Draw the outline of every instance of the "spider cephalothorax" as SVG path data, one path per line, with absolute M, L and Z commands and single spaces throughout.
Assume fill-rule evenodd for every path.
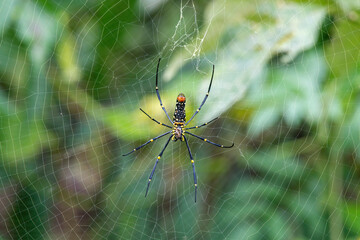
M 166 148 L 171 140 L 176 141 L 178 140 L 185 141 L 188 150 L 193 171 L 195 191 L 195 201 L 196 203 L 197 189 L 197 181 L 194 162 L 192 154 L 185 134 L 198 138 L 210 144 L 223 148 L 230 148 L 234 146 L 234 142 L 232 145 L 228 146 L 221 145 L 210 141 L 200 136 L 194 134 L 186 130 L 202 127 L 216 120 L 217 118 L 205 123 L 198 126 L 186 128 L 187 125 L 201 109 L 209 95 L 214 74 L 214 64 L 213 67 L 211 79 L 208 90 L 205 97 L 200 106 L 192 116 L 189 121 L 186 122 L 186 118 L 185 107 L 186 99 L 184 94 L 180 93 L 177 98 L 175 111 L 174 113 L 173 120 L 171 120 L 165 108 L 162 103 L 159 92 L 158 83 L 158 74 L 160 62 L 161 59 L 159 59 L 157 67 L 156 76 L 156 86 L 155 90 L 161 106 L 167 117 L 172 124 L 172 127 L 168 125 L 162 123 L 153 118 L 140 108 L 141 111 L 152 120 L 159 124 L 168 128 L 173 129 L 158 136 L 149 140 L 145 143 L 129 152 L 123 155 L 124 156 L 128 155 L 132 153 L 157 139 L 158 139 L 166 135 L 171 134 L 166 143 L 164 147 L 158 156 L 155 164 L 151 173 L 149 177 L 146 191 L 145 196 L 146 197 L 149 189 L 150 183 L 153 177 L 157 164 L 163 153 Z
M 174 124 L 173 131 L 173 135 L 172 140 L 175 141 L 179 140 L 184 141 L 184 134 L 183 125 L 178 125 Z

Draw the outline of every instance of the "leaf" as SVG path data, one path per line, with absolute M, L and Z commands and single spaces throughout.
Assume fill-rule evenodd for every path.
M 351 76 L 348 76 L 354 71 L 352 70 L 359 66 L 360 58 L 360 46 L 357 42 L 360 37 L 359 25 L 350 22 L 347 18 L 341 17 L 343 18 L 338 18 L 336 25 L 333 27 L 337 30 L 334 30 L 328 45 L 324 45 L 326 59 L 330 69 L 333 80 L 336 80 L 343 77 L 342 81 L 337 82 L 341 84 L 345 84 L 349 80 L 345 79 Z
M 42 121 L 29 121 L 25 113 L 18 110 L 7 98 L 1 90 L 0 92 L 0 127 L 3 129 L 0 134 L 1 151 L 0 153 L 4 163 L 23 163 L 23 161 L 36 155 L 42 147 L 48 144 L 51 138 L 45 129 Z
M 199 231 L 199 225 L 197 220 L 199 219 L 199 211 L 195 204 L 191 204 L 193 203 L 193 192 L 191 190 L 191 193 L 190 193 L 192 197 L 189 197 L 189 195 L 184 195 L 179 198 L 178 202 L 178 206 L 176 207 L 176 211 L 173 212 L 174 229 L 173 229 L 176 234 L 176 238 L 180 239 L 188 237 L 193 236 Z
M 335 0 L 335 1 L 340 7 L 343 11 L 347 13 L 351 11 L 359 10 L 360 8 L 360 1 L 358 0 Z
M 94 62 L 96 58 L 96 47 L 99 41 L 100 29 L 95 21 L 88 20 L 84 23 L 80 21 L 79 29 L 76 33 L 76 49 L 78 49 L 78 58 L 77 60 L 80 67 L 84 70 L 91 70 L 91 67 Z
M 359 161 L 360 151 L 359 145 L 360 139 L 360 127 L 359 123 L 360 119 L 360 108 L 358 104 L 359 98 L 358 94 L 359 90 L 360 82 L 360 71 L 358 66 L 350 71 L 347 75 L 332 83 L 335 89 L 336 86 L 336 93 L 335 97 L 342 102 L 343 113 L 339 119 L 338 128 L 339 126 L 339 134 L 338 140 L 340 140 L 342 144 L 341 146 L 347 151 L 351 150 L 357 153 L 356 161 Z
M 48 99 L 51 92 L 48 88 L 47 81 L 39 65 L 32 65 L 32 62 L 25 58 L 23 53 L 26 49 L 14 45 L 6 39 L 2 43 L 0 47 L 1 59 L 5 61 L 0 64 L 0 70 L 4 75 L 4 85 L 10 90 L 10 94 L 0 89 L 0 125 L 3 130 L 0 134 L 0 140 L 2 147 L 0 154 L 5 163 L 16 164 L 28 160 L 38 154 L 40 150 L 51 142 L 52 138 L 50 133 L 46 130 L 43 119 L 45 108 L 49 103 Z
M 63 36 L 57 48 L 57 58 L 60 70 L 61 69 L 62 74 L 61 79 L 63 82 L 74 83 L 78 83 L 81 77 L 81 71 L 78 65 L 78 58 L 77 51 L 75 47 L 75 43 L 76 41 L 72 35 L 68 34 L 63 34 L 66 36 Z
M 244 156 L 250 156 L 247 158 L 247 164 L 250 168 L 255 170 L 263 174 L 268 178 L 272 178 L 279 181 L 289 181 L 287 182 L 304 180 L 309 176 L 305 173 L 308 171 L 303 164 L 303 163 L 296 158 L 291 151 L 287 152 L 288 151 L 284 149 L 280 149 L 283 151 L 279 151 L 279 147 L 273 147 L 275 148 L 269 149 L 265 152 L 260 151 L 252 154 L 247 154 Z
M 13 19 L 14 9 L 15 11 L 15 6 L 17 2 L 16 0 L 7 1 L 5 0 L 1 0 L 0 3 L 0 36 L 3 36 Z
M 314 49 L 308 51 L 301 55 L 293 62 L 289 65 L 281 66 L 270 66 L 268 69 L 268 79 L 259 86 L 254 87 L 253 91 L 250 92 L 247 102 L 252 105 L 257 109 L 254 114 L 252 120 L 249 130 L 254 135 L 258 134 L 275 123 L 275 113 L 278 119 L 283 116 L 286 122 L 290 126 L 298 126 L 304 119 L 310 124 L 317 123 L 320 119 L 323 105 L 320 88 L 322 83 L 327 75 L 327 68 L 323 54 L 321 50 Z
M 279 119 L 281 113 L 274 107 L 269 107 L 265 109 L 261 109 L 255 112 L 253 119 L 250 123 L 248 130 L 248 133 L 253 136 L 256 136 L 266 129 L 274 125 Z
M 360 155 L 359 143 L 360 139 L 360 129 L 359 125 L 360 119 L 360 108 L 356 107 L 352 113 L 353 115 L 349 117 L 343 125 L 341 125 L 341 131 L 342 139 L 344 139 L 344 147 L 352 149 L 356 152 L 359 157 Z M 358 156 L 356 161 L 360 161 Z
M 25 50 L 19 46 L 14 44 L 12 39 L 5 38 L 1 40 L 0 47 L 0 72 L 4 75 L 0 80 L 2 82 L 12 90 L 16 88 L 16 97 L 20 97 L 18 91 L 26 84 L 26 80 L 29 73 L 29 63 L 24 55 Z
M 360 231 L 360 225 L 359 208 L 358 203 L 354 202 L 345 202 L 344 213 L 344 218 L 346 226 L 348 227 L 350 231 L 356 233 L 357 235 Z
M 225 196 L 219 201 L 215 207 L 216 210 L 214 218 L 214 223 L 209 231 L 222 233 L 220 238 L 226 238 L 233 235 L 235 240 L 243 237 L 239 237 L 247 234 L 246 226 L 250 225 L 256 228 L 250 232 L 257 232 L 262 238 L 271 239 L 307 239 L 311 237 L 318 239 L 322 239 L 326 223 L 323 213 L 324 210 L 317 200 L 322 193 L 318 181 L 315 189 L 311 182 L 298 190 L 290 188 L 288 181 L 277 181 L 270 177 L 268 181 L 264 181 L 258 178 L 252 178 L 244 177 L 238 184 L 229 198 Z
M 46 195 L 44 189 L 39 189 L 39 184 L 35 188 L 35 183 L 23 185 L 18 192 L 17 198 L 14 204 L 13 209 L 14 209 L 11 218 L 11 234 L 13 239 L 42 239 L 45 232 L 46 228 L 48 209 L 46 205 Z
M 62 25 L 55 21 L 55 19 L 50 15 L 43 11 L 35 4 L 30 1 L 26 1 L 24 4 L 18 5 L 19 9 L 18 17 L 17 22 L 17 30 L 18 38 L 23 42 L 31 46 L 30 51 L 31 55 L 30 56 L 31 60 L 35 62 L 37 65 L 41 65 L 45 59 L 52 52 L 52 48 L 57 40 L 58 32 L 56 31 L 60 31 Z
M 205 13 L 206 23 L 202 32 L 202 41 L 190 44 L 183 51 L 176 53 L 171 65 L 175 64 L 178 67 L 169 67 L 173 71 L 181 66 L 181 59 L 187 58 L 200 57 L 200 53 L 211 58 L 215 55 L 219 58 L 214 62 L 216 66 L 214 83 L 209 98 L 211 102 L 207 107 L 208 118 L 217 116 L 225 111 L 244 96 L 251 83 L 259 81 L 263 76 L 268 61 L 275 56 L 280 55 L 281 63 L 287 63 L 291 61 L 301 52 L 314 46 L 322 23 L 325 16 L 325 9 L 311 5 L 302 5 L 293 3 L 258 1 L 256 3 L 243 1 L 240 5 L 238 1 L 222 1 L 218 0 L 208 5 Z M 206 80 L 198 81 L 197 102 L 200 105 L 209 81 L 207 76 Z M 164 72 L 168 77 L 172 76 Z M 225 8 L 226 14 L 222 13 Z

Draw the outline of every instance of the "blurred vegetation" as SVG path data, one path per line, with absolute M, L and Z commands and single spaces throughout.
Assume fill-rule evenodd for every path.
M 360 95 L 360 1 L 336 0 L 332 1 L 318 0 L 245 1 L 231 0 L 195 1 L 145 0 L 131 1 L 27 0 L 0 0 L 0 177 L 0 239 L 331 239 L 358 239 L 360 235 L 360 211 L 358 207 L 360 190 L 360 106 L 357 102 Z M 196 125 L 220 115 L 220 120 L 196 132 L 224 144 L 235 142 L 234 149 L 222 149 L 191 139 L 190 144 L 195 157 L 199 183 L 198 202 L 194 204 L 192 174 L 186 149 L 183 144 L 171 144 L 157 168 L 148 197 L 144 196 L 148 176 L 164 143 L 160 140 L 127 158 L 120 155 L 165 130 L 140 113 L 139 106 L 161 122 L 167 122 L 157 100 L 154 89 L 156 64 L 158 57 L 163 57 L 160 69 L 160 87 L 162 98 L 169 112 L 173 113 L 176 95 L 183 91 L 187 97 L 187 113 L 191 114 L 202 101 L 209 82 L 212 63 L 216 66 L 214 82 L 208 101 L 192 123 Z

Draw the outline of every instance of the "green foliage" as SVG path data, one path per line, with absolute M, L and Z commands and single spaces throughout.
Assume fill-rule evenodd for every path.
M 0 167 L 1 239 L 325 239 L 357 239 L 360 231 L 359 207 L 360 119 L 359 96 L 360 84 L 359 1 L 336 0 L 332 2 L 292 0 L 280 1 L 251 0 L 178 1 L 60 1 L 50 0 L 28 1 L 0 1 Z M 234 149 L 218 149 L 203 142 L 190 141 L 199 178 L 198 203 L 194 203 L 192 171 L 186 148 L 178 143 L 170 145 L 159 163 L 147 199 L 144 194 L 148 176 L 164 143 L 160 140 L 128 157 L 120 155 L 165 130 L 139 111 L 139 106 L 164 124 L 167 120 L 156 97 L 154 87 L 156 64 L 159 57 L 163 58 L 160 68 L 160 91 L 165 106 L 172 115 L 176 95 L 182 91 L 187 97 L 187 114 L 191 115 L 204 98 L 211 74 L 211 66 L 215 64 L 215 76 L 209 98 L 192 124 L 202 123 L 220 115 L 219 120 L 196 132 L 218 142 L 235 141 Z
M 288 126 L 298 127 L 304 120 L 310 124 L 315 124 L 319 123 L 323 109 L 320 90 L 322 82 L 326 79 L 327 69 L 323 55 L 322 50 L 314 49 L 298 56 L 297 59 L 290 64 L 279 66 L 277 64 L 269 66 L 267 70 L 267 78 L 264 83 L 260 83 L 250 91 L 248 99 L 250 106 L 254 106 L 256 113 L 254 114 L 249 127 L 249 132 L 255 136 L 265 129 L 274 126 L 282 116 Z
M 239 1 L 233 1 L 215 1 L 207 7 L 205 15 L 206 21 L 209 25 L 204 27 L 203 33 L 204 37 L 204 46 L 191 43 L 190 47 L 195 46 L 194 52 L 201 50 L 203 55 L 212 56 L 219 56 L 219 60 L 215 59 L 216 65 L 216 72 L 212 95 L 213 104 L 207 110 L 209 117 L 214 117 L 224 112 L 243 97 L 253 82 L 257 83 L 263 79 L 267 63 L 274 57 L 278 56 L 281 63 L 287 63 L 293 60 L 298 54 L 314 45 L 317 39 L 318 33 L 325 16 L 325 9 L 310 5 L 287 4 L 283 5 L 272 2 L 258 0 L 256 5 L 250 1 L 243 1 L 239 10 Z M 177 58 L 187 58 L 186 50 L 182 50 Z M 214 9 L 228 9 L 226 15 L 220 14 Z M 198 92 L 197 104 L 202 102 L 202 93 Z M 174 59 L 173 64 L 179 63 L 179 59 Z M 223 92 L 227 92 L 227 96 L 224 100 Z M 208 80 L 200 86 L 205 87 Z
M 47 226 L 48 208 L 45 197 L 46 195 L 45 189 L 41 189 L 34 186 L 39 184 L 38 183 L 34 185 L 34 183 L 27 183 L 20 186 L 18 191 L 16 199 L 13 205 L 13 212 L 11 216 L 11 229 L 9 230 L 11 234 L 13 239 L 41 239 L 45 237 L 45 233 Z

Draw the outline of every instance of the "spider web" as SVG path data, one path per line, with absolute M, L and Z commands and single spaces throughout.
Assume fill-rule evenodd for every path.
M 198 1 L 190 0 L 88 1 L 68 0 L 59 2 L 47 0 L 27 1 L 0 1 L 0 29 L 2 37 L 0 43 L 0 100 L 1 207 L 0 238 L 12 239 L 356 239 L 360 231 L 357 203 L 359 175 L 357 171 L 360 111 L 357 106 L 359 45 L 359 3 L 340 0 L 329 3 L 322 1 L 242 1 L 230 0 Z M 211 75 L 211 68 L 215 64 L 215 75 L 210 95 L 202 109 L 188 126 L 195 126 L 219 117 L 215 122 L 191 132 L 223 145 L 236 144 L 232 149 L 218 148 L 198 139 L 187 136 L 195 162 L 198 184 L 198 201 L 194 203 L 193 173 L 186 145 L 182 142 L 170 142 L 158 164 L 146 199 L 144 197 L 149 175 L 167 139 L 163 137 L 126 157 L 121 155 L 168 130 L 148 119 L 139 108 L 162 123 L 170 124 L 159 104 L 155 91 L 156 63 L 162 57 L 159 74 L 159 89 L 162 100 L 171 118 L 175 108 L 176 97 L 181 91 L 187 98 L 186 112 L 189 119 L 205 97 Z

